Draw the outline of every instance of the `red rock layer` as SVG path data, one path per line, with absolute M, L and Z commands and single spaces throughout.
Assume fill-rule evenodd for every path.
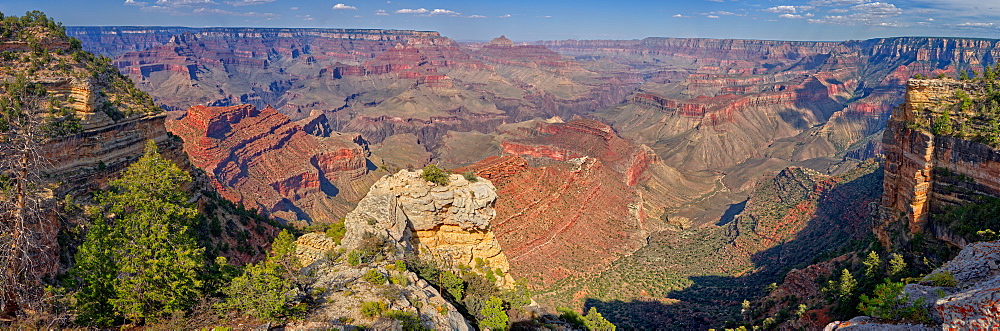
M 623 175 L 625 184 L 635 185 L 650 162 L 659 161 L 655 155 L 629 141 L 618 136 L 612 127 L 599 121 L 584 119 L 575 119 L 565 123 L 550 123 L 538 122 L 536 128 L 529 130 L 524 129 L 509 133 L 514 137 L 501 143 L 505 153 L 516 155 L 549 158 L 559 161 L 564 161 L 585 156 L 598 158 L 612 170 Z
M 508 155 L 501 157 L 493 157 L 458 171 L 474 171 L 479 175 L 490 180 L 498 187 L 497 214 L 492 227 L 509 261 L 514 275 L 527 278 L 529 283 L 549 285 L 567 277 L 592 274 L 605 268 L 622 256 L 638 249 L 645 242 L 646 226 L 638 215 L 641 203 L 637 193 L 621 179 L 621 174 L 610 169 L 599 159 L 589 158 L 577 164 L 567 162 L 532 168 L 520 156 Z
M 366 150 L 352 141 L 352 137 L 322 138 L 310 135 L 286 116 L 269 107 L 259 110 L 251 105 L 226 107 L 195 106 L 189 109 L 185 117 L 167 124 L 170 131 L 184 139 L 184 147 L 193 165 L 206 171 L 219 193 L 228 200 L 257 208 L 288 221 L 328 221 L 341 216 L 350 208 L 350 202 L 359 199 L 365 193 L 356 191 L 350 182 L 363 180 L 368 171 L 366 167 Z

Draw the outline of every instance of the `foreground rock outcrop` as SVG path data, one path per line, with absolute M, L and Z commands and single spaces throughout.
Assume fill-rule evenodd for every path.
M 363 303 L 385 303 L 384 310 L 414 314 L 418 323 L 433 330 L 474 330 L 454 306 L 445 299 L 438 290 L 412 272 L 397 268 L 395 264 L 384 262 L 354 266 L 325 253 L 333 252 L 337 245 L 332 239 L 321 233 L 309 233 L 297 239 L 297 254 L 301 263 L 306 266 L 303 270 L 314 276 L 309 285 L 319 302 L 307 318 L 307 322 L 290 324 L 288 328 L 294 330 L 312 330 L 363 325 L 382 330 L 399 330 L 404 322 L 396 319 L 365 315 L 362 311 Z M 366 280 L 364 275 L 376 273 L 382 276 L 382 283 Z
M 924 280 L 938 278 L 943 274 L 954 279 L 954 286 L 933 286 L 929 280 L 916 284 L 907 284 L 903 291 L 913 303 L 918 299 L 923 299 L 929 316 L 935 325 L 898 324 L 879 320 L 864 316 L 858 317 L 846 322 L 833 322 L 827 326 L 825 330 L 933 330 L 937 329 L 952 330 L 989 330 L 1000 326 L 1000 241 L 980 242 L 968 245 L 953 259 L 931 273 Z
M 422 326 L 438 330 L 474 330 L 454 306 L 444 299 L 438 290 L 406 268 L 402 258 L 416 256 L 419 260 L 432 261 L 451 270 L 486 270 L 497 275 L 496 285 L 505 287 L 513 284 L 509 263 L 489 225 L 497 213 L 493 208 L 497 196 L 494 186 L 487 179 L 475 178 L 471 181 L 460 175 L 450 175 L 448 185 L 435 184 L 423 179 L 420 171 L 404 171 L 385 176 L 373 185 L 367 196 L 344 218 L 346 233 L 339 245 L 323 233 L 306 234 L 297 239 L 297 255 L 305 274 L 314 275 L 309 286 L 320 301 L 307 320 L 312 322 L 290 327 L 304 329 L 367 325 L 377 329 L 398 329 L 405 320 L 398 318 L 382 318 L 363 314 L 361 306 L 381 302 L 385 310 L 413 314 Z M 387 256 L 382 259 L 358 262 L 344 257 L 366 249 L 376 249 Z
M 497 214 L 493 207 L 497 197 L 493 184 L 481 177 L 472 182 L 459 175 L 450 175 L 448 185 L 434 184 L 423 179 L 420 172 L 403 170 L 393 175 L 384 177 L 374 184 L 367 195 L 345 219 L 346 234 L 343 240 L 343 247 L 348 250 L 360 248 L 368 233 L 388 239 L 397 249 L 400 254 L 414 254 L 422 259 L 433 260 L 453 268 L 477 266 L 501 271 L 503 276 L 498 279 L 498 285 L 513 284 L 513 278 L 509 275 L 510 265 L 491 227 L 491 222 Z

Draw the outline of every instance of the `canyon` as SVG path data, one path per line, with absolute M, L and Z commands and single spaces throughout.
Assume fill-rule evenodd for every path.
M 432 31 L 234 28 L 148 29 L 111 27 L 68 29 L 90 49 L 114 57 L 112 63 L 168 111 L 167 127 L 181 139 L 192 166 L 202 170 L 221 197 L 298 226 L 347 218 L 374 193 L 402 200 L 402 194 L 374 184 L 379 177 L 436 163 L 481 177 L 496 187 L 489 233 L 451 224 L 414 228 L 415 243 L 437 243 L 427 250 L 462 251 L 446 240 L 489 242 L 487 252 L 455 253 L 463 264 L 479 259 L 501 268 L 506 276 L 526 280 L 539 291 L 535 299 L 548 306 L 595 307 L 627 327 L 715 327 L 745 299 L 760 295 L 749 290 L 779 280 L 784 273 L 864 238 L 879 198 L 885 218 L 875 219 L 876 233 L 885 246 L 898 245 L 896 240 L 924 230 L 959 247 L 968 241 L 927 219 L 937 205 L 953 206 L 975 201 L 976 196 L 995 196 L 992 147 L 953 137 L 937 137 L 909 124 L 923 104 L 949 100 L 959 85 L 908 79 L 916 74 L 931 76 L 983 69 L 1000 51 L 996 40 L 945 38 L 895 38 L 840 42 L 802 42 L 658 38 L 627 41 L 551 41 L 518 44 L 502 36 L 486 43 L 459 43 Z M 879 164 L 862 160 L 885 152 L 884 184 Z M 408 215 L 447 205 L 435 202 L 402 214 Z M 932 177 L 943 169 L 955 175 Z

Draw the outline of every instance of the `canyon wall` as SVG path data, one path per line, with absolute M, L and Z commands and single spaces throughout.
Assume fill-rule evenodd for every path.
M 885 158 L 885 179 L 882 203 L 885 213 L 875 232 L 884 245 L 892 244 L 899 235 L 906 236 L 921 232 L 928 232 L 956 246 L 963 246 L 967 243 L 966 239 L 951 233 L 945 224 L 935 224 L 933 214 L 947 207 L 979 202 L 979 196 L 1000 197 L 1000 150 L 976 139 L 954 132 L 941 132 L 937 135 L 933 134 L 933 123 L 957 104 L 956 92 L 961 91 L 971 94 L 973 98 L 981 97 L 984 93 L 980 84 L 945 79 L 941 80 L 910 80 L 907 86 L 906 102 L 895 109 L 884 134 Z M 954 113 L 956 123 L 965 123 L 985 110 L 974 107 L 966 112 Z M 904 228 L 909 233 L 892 233 L 896 228 Z
M 291 222 L 329 222 L 343 216 L 366 192 L 376 176 L 370 172 L 367 150 L 357 142 L 364 142 L 356 136 L 339 134 L 328 137 L 319 137 L 308 134 L 301 126 L 272 108 L 258 109 L 251 105 L 225 107 L 194 106 L 182 117 L 168 123 L 169 130 L 184 140 L 184 148 L 193 165 L 205 171 L 221 196 L 231 201 L 254 208 L 280 219 Z

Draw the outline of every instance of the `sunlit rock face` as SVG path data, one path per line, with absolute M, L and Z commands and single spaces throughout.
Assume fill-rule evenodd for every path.
M 482 178 L 470 181 L 459 175 L 450 175 L 448 185 L 432 184 L 421 177 L 421 172 L 404 170 L 392 175 L 383 177 L 373 185 L 367 195 L 345 219 L 346 234 L 343 240 L 344 248 L 355 249 L 361 245 L 367 233 L 389 239 L 401 254 L 414 254 L 422 259 L 433 260 L 453 268 L 461 266 L 499 270 L 503 276 L 496 280 L 499 286 L 512 285 L 514 279 L 510 274 L 510 264 L 490 224 L 496 216 L 494 205 L 497 198 L 496 189 L 490 181 Z
M 258 109 L 251 105 L 225 107 L 213 107 L 197 106 L 190 108 L 184 116 L 167 124 L 171 132 L 184 139 L 184 150 L 189 156 L 193 165 L 205 171 L 223 198 L 255 208 L 286 221 L 325 222 L 339 219 L 365 194 L 375 175 L 369 175 L 365 148 L 355 142 L 361 140 L 355 135 L 335 135 L 328 137 L 319 137 L 308 134 L 302 127 L 272 108 Z

